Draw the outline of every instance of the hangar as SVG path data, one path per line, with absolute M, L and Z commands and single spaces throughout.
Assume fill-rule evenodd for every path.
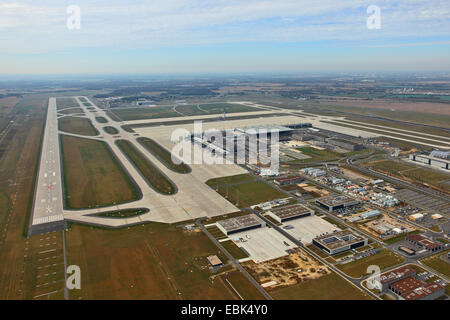
M 242 216 L 231 218 L 225 220 L 221 220 L 216 223 L 217 227 L 225 234 L 227 235 L 248 230 L 258 228 L 264 227 L 266 225 L 265 222 L 254 214 L 251 214 Z
M 290 206 L 282 207 L 277 209 L 273 209 L 267 212 L 267 214 L 278 222 L 280 223 L 291 220 L 308 216 L 310 216 L 314 215 L 314 210 L 311 209 L 301 204 L 295 204 Z

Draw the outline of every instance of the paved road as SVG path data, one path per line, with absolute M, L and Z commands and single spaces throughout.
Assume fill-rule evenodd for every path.
M 56 107 L 56 98 L 49 98 L 48 109 L 41 154 L 39 170 L 35 193 L 31 224 L 32 227 L 44 224 L 63 220 L 63 210 L 62 187 L 60 161 L 60 150 L 58 134 L 58 127 Z
M 220 242 L 211 235 L 201 223 L 202 219 L 197 219 L 196 222 L 197 225 L 209 238 L 227 257 L 242 273 L 258 290 L 267 300 L 272 300 L 272 298 L 260 285 L 240 264 L 231 254 L 229 254 L 227 250 L 222 246 Z

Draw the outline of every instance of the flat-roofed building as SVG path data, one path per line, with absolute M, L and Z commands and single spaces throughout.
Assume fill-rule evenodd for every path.
M 380 275 L 380 282 L 382 287 L 382 291 L 384 291 L 388 289 L 390 284 L 396 281 L 398 281 L 406 278 L 410 276 L 414 276 L 417 272 L 415 270 L 409 267 L 405 266 L 403 266 Z
M 424 236 L 417 234 L 413 234 L 408 236 L 407 236 L 406 240 L 414 244 L 424 248 L 429 251 L 432 252 L 438 251 L 438 250 L 442 249 L 442 245 L 429 239 L 424 237 Z
M 314 215 L 314 210 L 311 209 L 301 204 L 296 204 L 288 206 L 287 206 L 276 209 L 273 209 L 267 212 L 267 214 L 278 222 L 280 223 L 294 219 L 310 216 Z
M 443 169 L 450 170 L 450 159 L 446 158 L 442 158 L 434 156 L 433 157 L 433 153 L 429 155 L 421 154 L 413 154 L 409 156 L 409 159 L 413 161 L 419 162 L 424 164 L 436 167 Z
M 219 229 L 225 234 L 227 235 L 251 229 L 264 227 L 266 225 L 264 221 L 254 214 L 247 215 L 241 216 L 218 221 L 216 224 Z
M 304 179 L 302 176 L 297 175 L 295 176 L 283 177 L 275 179 L 274 182 L 276 184 L 281 186 L 295 184 L 303 183 Z
M 410 276 L 400 280 L 394 282 L 389 285 L 389 289 L 396 294 L 402 299 L 407 300 L 430 300 L 435 299 L 445 294 L 445 289 L 441 285 L 434 283 L 427 284 L 411 276 Z
M 212 255 L 207 257 L 208 262 L 214 267 L 221 266 L 223 264 L 221 260 L 216 256 L 218 255 Z
M 315 202 L 317 205 L 325 209 L 330 212 L 355 206 L 361 203 L 360 202 L 360 201 L 349 197 L 344 195 L 340 195 L 338 196 L 328 196 L 317 199 Z
M 368 239 L 362 236 L 357 234 L 350 230 L 344 230 L 342 231 L 338 231 L 331 234 L 324 235 L 313 239 L 313 244 L 315 245 L 330 255 L 336 254 L 363 246 L 368 245 Z

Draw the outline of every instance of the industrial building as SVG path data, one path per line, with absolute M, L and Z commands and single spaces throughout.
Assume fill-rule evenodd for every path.
M 267 214 L 275 220 L 280 223 L 291 220 L 308 216 L 310 216 L 314 215 L 314 210 L 311 209 L 301 204 L 295 204 L 290 206 L 282 207 L 277 209 L 273 209 L 267 212 Z
M 346 251 L 367 245 L 368 243 L 368 239 L 357 234 L 350 230 L 346 230 L 342 231 L 338 231 L 331 234 L 320 236 L 314 239 L 313 240 L 313 244 L 324 251 L 331 255 L 337 254 Z
M 363 144 L 355 142 L 348 140 L 337 138 L 329 138 L 327 141 L 329 144 L 334 146 L 342 148 L 348 150 L 354 151 L 361 150 L 365 148 Z
M 235 233 L 257 228 L 265 227 L 266 223 L 254 214 L 251 214 L 242 216 L 231 218 L 224 220 L 218 221 L 216 224 L 217 226 L 224 234 L 229 235 Z
M 297 176 L 284 177 L 275 179 L 274 182 L 276 184 L 282 186 L 294 184 L 298 184 L 303 182 L 304 180 L 302 176 L 301 176 L 295 175 Z
M 400 280 L 394 282 L 389 285 L 389 289 L 397 295 L 403 300 L 432 300 L 440 297 L 445 294 L 445 289 L 440 285 L 436 283 L 431 283 L 427 284 L 411 276 L 410 276 Z
M 409 156 L 409 159 L 413 161 L 443 169 L 450 170 L 450 159 L 447 154 L 450 152 L 437 151 L 433 151 L 430 155 L 420 154 L 413 154 Z
M 407 237 L 406 240 L 418 246 L 422 247 L 428 251 L 433 252 L 437 251 L 441 249 L 442 249 L 442 245 L 429 239 L 424 237 L 424 236 L 417 234 L 412 234 Z
M 417 272 L 415 270 L 409 267 L 405 266 L 398 268 L 382 274 L 380 276 L 381 291 L 386 291 L 392 283 L 406 278 L 410 276 L 414 276 Z
M 215 267 L 220 266 L 223 264 L 221 260 L 216 256 L 218 255 L 212 255 L 207 257 L 208 262 L 212 265 L 211 266 Z
M 379 210 L 371 210 L 373 211 L 368 211 L 363 213 L 360 215 L 362 219 L 370 219 L 378 216 L 382 214 L 381 213 Z
M 327 196 L 316 200 L 315 203 L 319 206 L 325 209 L 330 212 L 355 206 L 361 203 L 359 201 L 344 195 L 339 195 L 341 196 Z
M 326 175 L 326 171 L 318 168 L 308 167 L 310 168 L 306 168 L 299 170 L 303 173 L 313 177 L 320 177 Z

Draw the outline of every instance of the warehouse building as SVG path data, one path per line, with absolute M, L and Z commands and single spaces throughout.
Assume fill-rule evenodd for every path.
M 295 219 L 314 215 L 314 210 L 311 209 L 301 204 L 295 204 L 293 205 L 292 205 L 268 211 L 267 214 L 275 220 L 280 223 Z
M 338 254 L 339 253 L 353 249 L 367 245 L 368 239 L 357 234 L 350 230 L 344 230 L 342 231 L 338 231 L 331 234 L 324 235 L 313 239 L 313 244 L 324 251 L 330 255 Z
M 439 250 L 442 249 L 442 245 L 431 240 L 421 235 L 417 234 L 413 234 L 409 236 L 405 239 L 412 243 L 421 247 L 425 248 L 427 251 L 434 252 Z
M 278 178 L 274 180 L 275 184 L 282 186 L 294 184 L 298 184 L 303 182 L 304 180 L 302 176 L 301 176 L 295 175 L 297 176 L 294 176 Z
M 403 300 L 432 300 L 440 297 L 445 294 L 445 289 L 440 285 L 436 283 L 431 283 L 427 284 L 415 278 L 410 276 L 403 279 L 390 284 L 389 289 L 396 294 Z
M 436 167 L 443 169 L 450 170 L 450 159 L 433 156 L 433 151 L 430 155 L 420 154 L 413 154 L 409 156 L 409 159 L 413 161 L 419 162 L 424 164 Z
M 251 214 L 242 216 L 231 218 L 224 220 L 218 221 L 216 224 L 217 226 L 224 234 L 229 235 L 235 233 L 257 228 L 265 227 L 266 223 L 254 214 Z
M 391 284 L 397 281 L 404 279 L 408 277 L 413 276 L 417 273 L 415 270 L 409 267 L 405 266 L 398 268 L 382 274 L 381 273 L 380 278 L 381 290 L 384 291 L 388 289 L 390 285 Z
M 361 218 L 364 219 L 370 219 L 381 215 L 381 212 L 378 210 L 371 210 L 373 211 L 368 211 L 361 214 Z
M 354 151 L 361 150 L 365 148 L 363 144 L 355 142 L 348 140 L 337 138 L 331 138 L 326 141 L 331 145 L 342 148 L 347 150 Z
M 315 203 L 319 206 L 330 212 L 355 206 L 361 203 L 359 201 L 344 195 L 340 195 L 338 196 L 327 196 L 316 200 Z

